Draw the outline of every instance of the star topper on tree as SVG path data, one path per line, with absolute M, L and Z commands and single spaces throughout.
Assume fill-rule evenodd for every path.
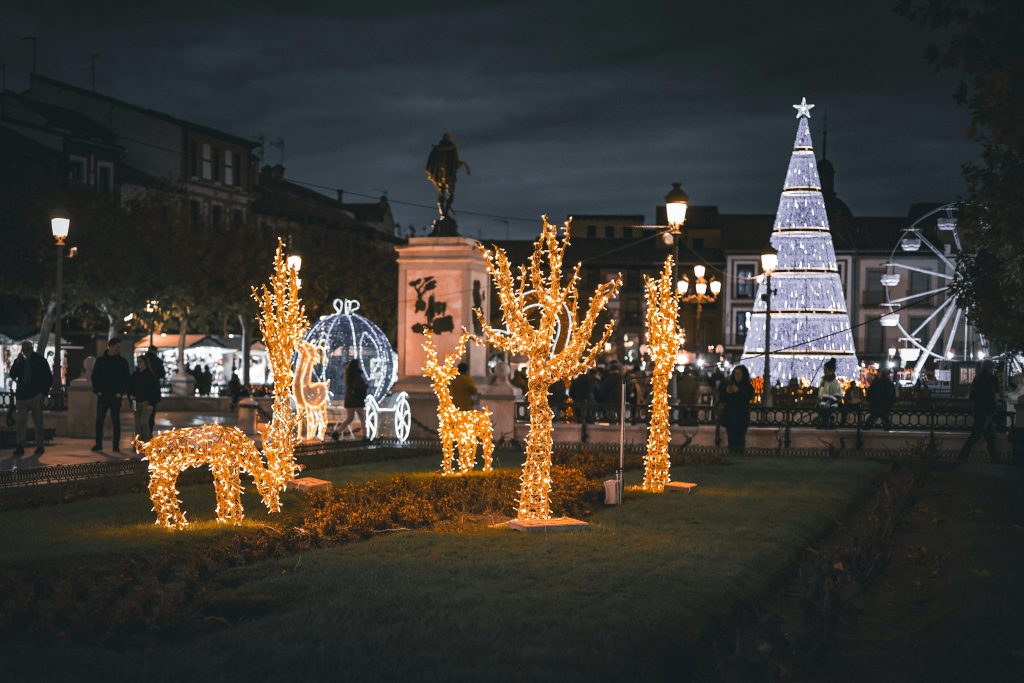
M 807 119 L 811 118 L 810 109 L 814 108 L 815 104 L 807 104 L 806 97 L 802 97 L 801 103 L 793 105 L 793 108 L 797 110 L 796 118 L 806 117 Z
M 568 282 L 563 282 L 564 257 L 570 242 L 570 221 L 564 222 L 562 238 L 558 234 L 558 227 L 543 217 L 543 228 L 527 265 L 520 266 L 515 276 L 505 250 L 495 247 L 491 251 L 480 247 L 496 289 L 506 329 L 497 329 L 488 325 L 482 310 L 476 309 L 482 332 L 476 341 L 510 353 L 526 355 L 529 361 L 527 397 L 529 402 L 530 426 L 516 518 L 521 521 L 551 519 L 550 503 L 553 414 L 548 401 L 548 393 L 552 384 L 578 376 L 593 367 L 612 332 L 615 321 L 609 321 L 598 339 L 592 343 L 591 338 L 599 317 L 610 299 L 617 294 L 621 281 L 620 276 L 599 285 L 590 299 L 586 314 L 582 319 L 577 316 L 580 267 L 577 263 Z

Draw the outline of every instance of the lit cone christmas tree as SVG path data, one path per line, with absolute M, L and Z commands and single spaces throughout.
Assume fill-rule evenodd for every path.
M 858 367 L 850 322 L 830 231 L 809 128 L 810 106 L 805 98 L 797 108 L 798 129 L 770 241 L 778 253 L 778 265 L 772 276 L 770 357 L 772 382 L 785 385 L 792 376 L 815 382 L 821 379 L 823 364 L 831 357 L 837 359 L 837 376 L 857 377 Z M 747 366 L 752 376 L 763 376 L 765 344 L 765 283 L 761 282 L 758 288 L 741 362 Z

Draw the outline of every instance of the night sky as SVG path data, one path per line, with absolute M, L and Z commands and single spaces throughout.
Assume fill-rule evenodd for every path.
M 319 11 L 296 11 L 287 3 L 149 3 L 144 11 L 127 2 L 84 3 L 42 0 L 0 10 L 0 61 L 6 62 L 8 88 L 25 88 L 31 61 L 26 35 L 39 36 L 38 69 L 42 74 L 89 88 L 89 54 L 98 52 L 97 89 L 103 93 L 240 135 L 285 139 L 284 160 L 289 178 L 376 196 L 386 189 L 400 223 L 424 226 L 433 218 L 432 211 L 400 203 L 432 204 L 435 194 L 422 173 L 427 153 L 445 130 L 453 132 L 473 175 L 460 177 L 454 206 L 464 235 L 533 237 L 539 213 L 644 213 L 649 221 L 672 181 L 680 181 L 694 204 L 717 204 L 726 213 L 774 213 L 797 123 L 791 105 L 804 96 L 815 105 L 811 122 L 819 157 L 824 114 L 829 120 L 828 155 L 837 168 L 837 190 L 856 215 L 903 215 L 912 201 L 949 201 L 962 191 L 960 164 L 976 155 L 975 145 L 966 140 L 967 114 L 952 101 L 953 74 L 936 75 L 922 57 L 926 44 L 938 38 L 894 14 L 895 0 L 854 2 L 613 2 L 329 2 Z M 470 211 L 513 217 L 509 223 L 471 215 Z M 281 150 L 267 147 L 267 162 L 278 163 Z

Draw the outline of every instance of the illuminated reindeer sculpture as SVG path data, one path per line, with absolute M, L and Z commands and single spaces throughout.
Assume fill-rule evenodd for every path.
M 327 422 L 328 390 L 329 386 L 327 382 L 316 382 L 312 380 L 313 367 L 318 363 L 327 364 L 326 352 L 323 347 L 300 339 L 297 345 L 298 356 L 292 388 L 298 410 L 299 439 L 309 439 L 322 440 L 326 433 Z
M 494 447 L 492 433 L 491 412 L 487 407 L 482 410 L 461 410 L 453 404 L 449 385 L 458 373 L 457 366 L 471 335 L 464 331 L 453 353 L 439 363 L 438 356 L 432 333 L 428 330 L 424 332 L 423 348 L 426 354 L 423 373 L 431 379 L 438 402 L 438 433 L 443 447 L 442 476 L 454 474 L 452 463 L 454 457 L 453 448 L 457 446 L 459 474 L 464 474 L 472 470 L 475 462 L 477 441 L 481 446 L 484 463 L 483 472 L 492 470 L 492 456 Z
M 219 523 L 240 524 L 243 519 L 241 471 L 246 471 L 252 476 L 265 505 L 272 512 L 281 511 L 280 493 L 301 468 L 294 460 L 296 419 L 291 414 L 292 358 L 297 344 L 308 327 L 298 293 L 297 273 L 284 262 L 283 243 L 279 240 L 275 256 L 275 269 L 269 290 L 264 284 L 259 291 L 253 289 L 253 296 L 260 306 L 259 326 L 262 333 L 274 379 L 273 418 L 264 434 L 262 457 L 255 443 L 236 428 L 215 424 L 179 429 L 158 435 L 147 443 L 135 439 L 135 446 L 149 463 L 149 490 L 158 525 L 179 529 L 187 527 L 188 523 L 181 508 L 176 483 L 181 472 L 190 467 L 208 465 L 212 471 L 217 500 L 216 513 Z

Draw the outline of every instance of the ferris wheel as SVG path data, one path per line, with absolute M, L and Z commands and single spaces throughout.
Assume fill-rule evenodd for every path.
M 958 280 L 963 276 L 962 263 L 963 246 L 957 228 L 957 204 L 951 203 L 928 212 L 904 229 L 885 266 L 881 281 L 885 291 L 885 302 L 881 305 L 890 312 L 881 317 L 882 326 L 899 328 L 901 346 L 899 353 L 905 367 L 913 367 L 912 380 L 916 381 L 929 360 L 950 361 L 971 359 L 985 344 L 970 322 L 965 308 L 959 305 L 956 295 Z

